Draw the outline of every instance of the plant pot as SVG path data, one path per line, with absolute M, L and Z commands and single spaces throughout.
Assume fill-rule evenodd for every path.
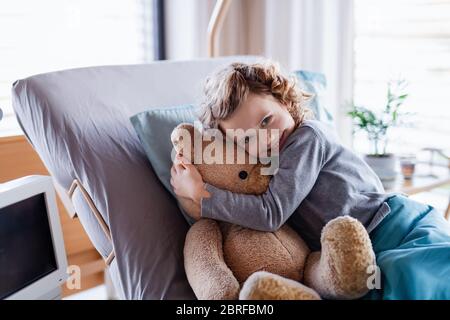
M 384 185 L 386 182 L 395 180 L 396 176 L 396 156 L 393 154 L 383 154 L 381 155 L 365 155 L 364 158 L 365 162 L 369 165 L 382 181 Z

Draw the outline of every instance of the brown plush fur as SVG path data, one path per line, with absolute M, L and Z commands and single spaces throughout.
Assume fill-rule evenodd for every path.
M 187 235 L 184 248 L 185 268 L 188 280 L 198 299 L 321 299 L 319 298 L 349 299 L 361 297 L 367 292 L 367 267 L 374 264 L 374 256 L 370 239 L 364 227 L 355 219 L 348 217 L 341 217 L 331 221 L 324 227 L 321 238 L 322 252 L 311 253 L 305 243 L 298 234 L 286 225 L 275 232 L 261 232 L 223 222 L 219 222 L 208 219 L 201 219 L 192 226 Z M 260 194 L 266 191 L 271 177 L 259 174 L 262 164 L 250 164 L 250 157 L 246 155 L 245 164 L 195 164 L 205 182 L 233 192 L 251 194 Z M 175 128 L 171 137 L 176 151 L 192 161 L 200 158 L 202 154 L 194 154 L 202 150 L 193 150 L 194 134 L 200 134 L 191 124 L 183 124 Z M 201 207 L 190 200 L 179 198 L 179 202 L 187 213 L 199 212 Z M 203 150 L 217 141 L 203 141 Z M 241 179 L 238 174 L 242 171 L 246 171 L 248 175 L 246 179 Z M 188 145 L 191 152 L 187 155 L 185 151 Z M 305 285 L 301 284 L 305 270 Z M 192 138 L 186 140 L 186 133 Z M 225 143 L 223 149 L 225 153 Z
M 226 223 L 220 223 L 223 236 L 223 249 L 225 261 L 241 285 L 250 275 L 259 270 L 263 270 L 281 275 L 288 278 L 299 281 L 303 280 L 303 271 L 305 263 L 309 250 L 305 243 L 296 234 L 293 230 L 286 226 L 273 233 L 257 231 Z
M 268 273 L 263 271 L 259 271 L 251 275 L 245 283 L 240 293 L 239 298 L 241 300 L 320 300 L 320 296 L 312 289 L 307 287 L 299 282 L 284 278 L 278 275 Z
M 185 260 L 185 269 L 192 287 L 197 297 L 207 299 L 218 299 L 222 300 L 229 299 L 237 299 L 239 292 L 240 286 L 232 272 L 228 267 L 224 260 L 222 242 L 222 233 L 217 222 L 210 219 L 202 219 L 193 225 L 186 237 L 186 244 L 184 250 L 184 256 L 189 258 Z
M 314 288 L 320 293 L 322 297 L 332 299 L 352 299 L 362 297 L 367 291 L 367 267 L 375 264 L 375 256 L 372 249 L 372 244 L 365 228 L 356 219 L 349 217 L 338 217 L 327 224 L 322 231 L 321 239 L 322 251 L 313 253 L 308 257 L 307 264 L 305 271 L 305 284 Z

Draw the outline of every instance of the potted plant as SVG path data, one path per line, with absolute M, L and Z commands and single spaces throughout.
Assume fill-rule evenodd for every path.
M 364 130 L 371 145 L 372 152 L 365 155 L 364 159 L 380 178 L 382 180 L 390 180 L 395 179 L 395 170 L 396 160 L 395 155 L 391 153 L 387 153 L 388 137 L 388 133 L 390 128 L 401 124 L 400 119 L 407 113 L 401 113 L 400 109 L 408 95 L 405 91 L 406 82 L 402 80 L 388 83 L 386 105 L 380 110 L 376 111 L 363 106 L 352 105 L 348 114 L 353 120 L 356 130 Z

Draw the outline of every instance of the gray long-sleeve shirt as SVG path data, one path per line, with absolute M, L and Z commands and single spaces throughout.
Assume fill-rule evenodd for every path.
M 268 190 L 263 195 L 250 195 L 234 193 L 206 184 L 206 188 L 211 194 L 211 198 L 203 198 L 201 204 L 201 216 L 232 223 L 262 231 L 275 231 L 286 222 L 297 231 L 313 250 L 319 250 L 321 230 L 327 222 L 339 216 L 349 215 L 359 220 L 370 233 L 390 211 L 389 206 L 384 202 L 387 197 L 380 181 L 376 175 L 360 157 L 340 144 L 332 129 L 319 121 L 307 120 L 288 137 L 279 155 L 279 169 L 270 181 Z

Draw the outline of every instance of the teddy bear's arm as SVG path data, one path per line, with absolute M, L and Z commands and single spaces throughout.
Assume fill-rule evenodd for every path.
M 184 257 L 185 269 L 188 280 L 197 298 L 203 300 L 212 300 L 237 299 L 239 294 L 240 287 L 237 280 L 224 261 L 222 243 L 222 234 L 217 222 L 209 219 L 201 219 L 192 226 L 189 231 L 186 238 L 184 250 Z

